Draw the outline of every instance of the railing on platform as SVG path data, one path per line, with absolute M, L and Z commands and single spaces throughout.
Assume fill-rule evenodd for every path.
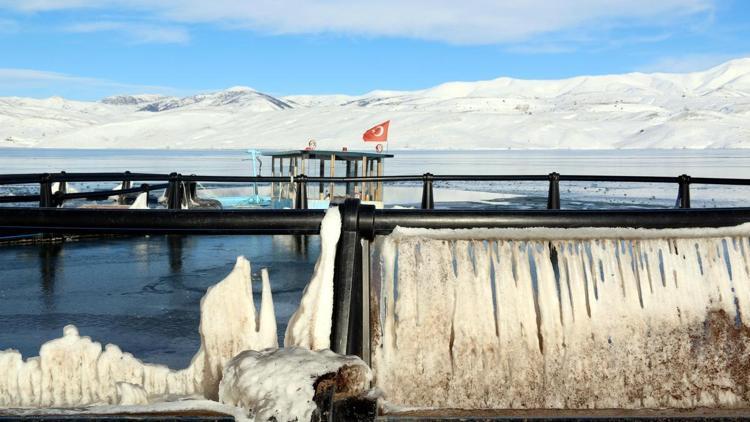
M 365 358 L 369 357 L 369 337 L 364 327 L 369 317 L 368 301 L 369 283 L 363 264 L 369 256 L 369 243 L 376 236 L 390 233 L 396 226 L 457 229 L 469 228 L 578 227 L 623 227 L 646 228 L 721 227 L 750 222 L 750 208 L 690 209 L 690 186 L 694 184 L 750 186 L 750 179 L 722 178 L 626 176 L 582 175 L 563 175 L 556 173 L 545 175 L 434 175 L 363 177 L 310 177 L 303 175 L 291 177 L 228 176 L 134 173 L 59 173 L 0 175 L 0 185 L 39 184 L 39 195 L 0 196 L 0 203 L 38 202 L 39 207 L 0 207 L 0 234 L 38 233 L 85 234 L 271 234 L 304 235 L 317 234 L 324 214 L 324 210 L 307 210 L 307 183 L 395 182 L 422 182 L 421 209 L 377 209 L 373 206 L 363 205 L 356 199 L 348 199 L 341 205 L 342 227 L 335 267 L 335 298 L 332 349 L 340 353 L 357 354 Z M 434 182 L 476 181 L 491 182 L 528 181 L 547 182 L 547 210 L 434 210 Z M 560 210 L 560 182 L 609 182 L 677 184 L 677 208 L 628 210 Z M 197 182 L 255 183 L 259 182 L 292 183 L 296 185 L 295 209 L 252 209 L 236 210 L 180 209 L 185 187 Z M 165 189 L 167 209 L 134 210 L 57 208 L 70 199 L 98 199 Z M 66 193 L 65 184 L 73 182 L 102 182 L 121 181 L 121 189 L 74 193 Z M 52 183 L 60 183 L 57 192 L 52 192 Z M 135 181 L 150 182 L 131 188 Z
M 71 173 L 62 172 L 58 173 L 0 175 L 0 185 L 39 184 L 39 195 L 0 196 L 0 203 L 23 203 L 38 202 L 40 207 L 44 208 L 61 206 L 65 201 L 73 199 L 104 199 L 108 197 L 166 189 L 167 209 L 180 209 L 185 184 L 200 182 L 243 183 L 291 183 L 295 185 L 295 195 L 294 208 L 306 210 L 308 201 L 307 194 L 307 186 L 311 183 L 422 182 L 421 209 L 435 209 L 433 186 L 435 182 L 467 182 L 471 181 L 494 182 L 548 182 L 547 209 L 560 209 L 560 182 L 606 182 L 678 184 L 676 208 L 690 208 L 690 186 L 695 184 L 718 185 L 750 186 L 750 179 L 692 177 L 685 174 L 674 177 L 589 175 L 562 175 L 554 172 L 547 175 L 436 175 L 432 174 L 360 177 L 310 177 L 303 175 L 289 177 L 196 175 L 137 173 Z M 105 182 L 118 181 L 122 183 L 122 189 L 76 193 L 66 193 L 65 188 L 66 183 L 79 182 Z M 133 181 L 166 182 L 153 184 L 143 184 L 138 187 L 129 187 Z M 56 192 L 52 192 L 52 183 L 59 183 L 60 187 Z

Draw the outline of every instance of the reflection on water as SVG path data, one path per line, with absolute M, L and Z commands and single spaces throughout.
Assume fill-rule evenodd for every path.
M 229 273 L 238 255 L 245 255 L 251 262 L 253 283 L 257 283 L 256 304 L 260 303 L 260 269 L 268 267 L 274 297 L 280 338 L 310 276 L 319 248 L 319 237 L 313 236 L 149 236 L 145 237 L 91 238 L 57 244 L 1 246 L 0 252 L 0 349 L 16 348 L 26 356 L 37 355 L 40 345 L 47 340 L 61 336 L 63 325 L 76 324 L 82 334 L 102 343 L 113 343 L 149 362 L 163 363 L 176 368 L 185 367 L 198 347 L 199 302 L 206 289 Z
M 52 308 L 54 304 L 53 298 L 54 298 L 55 279 L 58 272 L 62 273 L 63 269 L 62 266 L 58 267 L 58 258 L 62 249 L 62 244 L 56 243 L 48 244 L 39 245 L 39 267 L 41 286 L 41 292 L 48 308 Z

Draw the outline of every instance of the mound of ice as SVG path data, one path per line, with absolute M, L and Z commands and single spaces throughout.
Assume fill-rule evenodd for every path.
M 343 382 L 337 383 L 346 386 L 347 390 L 335 392 L 350 395 L 360 394 L 368 388 L 372 375 L 370 370 L 362 360 L 355 356 L 341 356 L 328 350 L 314 351 L 302 348 L 289 348 L 260 351 L 246 351 L 233 358 L 226 367 L 219 389 L 220 402 L 250 410 L 256 421 L 310 421 L 316 406 L 313 399 L 316 392 L 313 384 L 318 379 L 328 374 L 345 373 Z

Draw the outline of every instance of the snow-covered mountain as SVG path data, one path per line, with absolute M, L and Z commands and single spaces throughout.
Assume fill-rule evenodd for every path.
M 537 81 L 506 78 L 476 82 L 453 82 L 418 91 L 375 91 L 359 96 L 335 95 L 305 95 L 276 97 L 244 87 L 186 97 L 169 97 L 157 95 L 125 95 L 105 98 L 99 102 L 72 101 L 59 98 L 39 99 L 0 97 L 0 146 L 116 148 L 297 148 L 305 146 L 310 138 L 316 139 L 320 148 L 360 147 L 363 130 L 387 119 L 391 120 L 391 149 L 408 148 L 750 148 L 750 62 L 749 58 L 731 61 L 706 71 L 685 74 L 645 73 L 598 76 L 584 76 L 560 80 Z

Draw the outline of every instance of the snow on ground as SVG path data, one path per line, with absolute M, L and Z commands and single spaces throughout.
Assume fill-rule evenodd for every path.
M 504 78 L 478 82 L 453 82 L 418 91 L 375 91 L 359 96 L 291 96 L 278 98 L 244 87 L 181 98 L 143 95 L 110 97 L 99 102 L 83 102 L 52 98 L 46 99 L 0 98 L 0 146 L 15 146 L 93 148 L 281 148 L 299 147 L 311 138 L 317 139 L 319 148 L 337 148 L 359 142 L 363 130 L 381 121 L 391 119 L 391 144 L 399 148 L 560 148 L 583 149 L 628 148 L 750 148 L 750 62 L 749 58 L 731 61 L 706 71 L 686 74 L 640 73 L 600 76 L 584 76 L 561 80 L 539 81 Z

